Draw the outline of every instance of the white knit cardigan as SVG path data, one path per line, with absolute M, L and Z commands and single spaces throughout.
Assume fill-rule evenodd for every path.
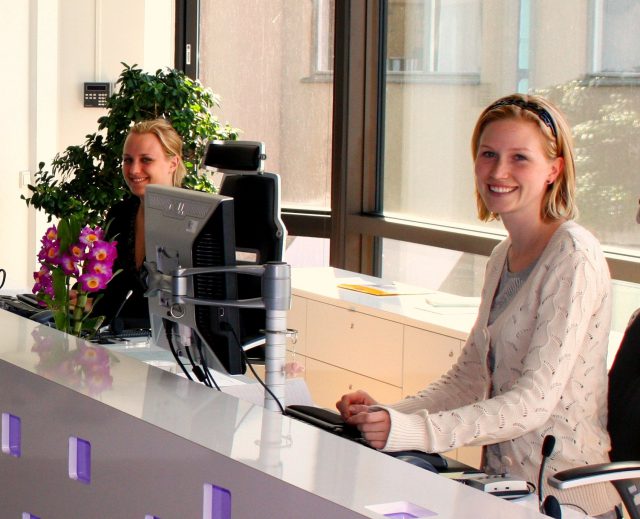
M 571 221 L 562 224 L 554 234 L 525 283 L 492 325 L 487 325 L 490 310 L 510 244 L 509 238 L 497 246 L 488 261 L 479 314 L 459 359 L 449 372 L 417 394 L 393 405 L 385 406 L 391 417 L 391 431 L 384 450 L 418 449 L 429 452 L 442 452 L 466 445 L 486 445 L 483 454 L 483 469 L 488 473 L 508 473 L 535 483 L 541 460 L 541 446 L 545 435 L 554 434 L 557 444 L 547 466 L 548 473 L 586 464 L 608 461 L 609 440 L 606 428 L 607 404 L 607 376 L 606 365 L 611 305 L 609 271 L 598 242 L 588 231 Z M 606 482 L 563 492 L 544 487 L 545 494 L 554 493 L 562 503 L 575 503 L 594 516 L 612 509 L 620 501 L 612 486 Z M 488 358 L 490 347 L 495 357 L 495 368 L 490 373 Z

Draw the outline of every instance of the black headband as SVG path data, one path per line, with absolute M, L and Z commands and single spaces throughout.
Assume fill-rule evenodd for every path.
M 514 97 L 510 97 L 498 101 L 490 106 L 487 111 L 504 106 L 516 106 L 533 113 L 550 129 L 554 137 L 557 138 L 557 132 L 555 123 L 552 117 L 547 110 L 535 103 L 525 101 L 519 98 Z

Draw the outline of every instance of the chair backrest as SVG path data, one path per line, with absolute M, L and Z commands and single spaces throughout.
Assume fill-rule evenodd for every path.
M 274 173 L 264 172 L 265 150 L 264 143 L 257 141 L 215 140 L 208 143 L 203 163 L 204 167 L 208 170 L 224 174 L 220 187 L 220 194 L 234 198 L 236 235 L 236 246 L 239 250 L 250 251 L 258 256 L 254 263 L 263 264 L 270 261 L 282 261 L 285 247 L 286 229 L 281 218 L 280 195 L 280 176 Z
M 271 261 L 283 261 L 286 231 L 281 219 L 280 208 L 280 180 L 278 175 L 273 173 L 255 173 L 253 174 L 228 174 L 224 176 L 220 189 L 220 194 L 234 198 L 234 204 L 236 235 L 236 247 L 241 250 L 251 251 L 257 254 L 256 263 L 261 264 Z
M 238 264 L 264 264 L 271 261 L 283 261 L 286 237 L 286 229 L 281 218 L 280 197 L 280 178 L 277 174 L 264 172 L 265 150 L 264 143 L 256 141 L 209 141 L 203 164 L 209 170 L 224 174 L 220 188 L 220 194 L 232 197 L 234 201 L 236 247 L 238 251 Z M 242 333 L 241 342 L 245 344 L 262 335 L 261 330 L 265 328 L 265 310 L 243 309 L 239 310 Z M 261 293 L 261 279 L 251 276 L 238 276 L 238 298 L 245 299 L 259 297 Z
M 627 511 L 630 519 L 640 519 L 640 479 L 627 479 L 623 480 L 611 481 L 620 496 Z
M 611 456 L 611 461 L 640 461 L 640 312 L 638 312 L 627 328 L 609 374 L 608 425 L 612 445 Z
M 220 189 L 220 194 L 234 198 L 235 228 L 236 249 L 245 253 L 249 256 L 244 262 L 240 257 L 239 264 L 246 263 L 263 264 L 272 261 L 283 261 L 286 236 L 286 229 L 281 219 L 280 202 L 280 178 L 276 173 L 264 173 L 236 174 L 225 174 Z M 241 341 L 244 344 L 264 334 L 260 331 L 265 328 L 265 310 L 241 309 L 240 315 L 242 334 Z M 253 276 L 238 276 L 238 297 L 242 300 L 261 296 L 261 280 Z
M 612 447 L 610 455 L 612 461 L 640 461 L 640 310 L 629 324 L 622 340 L 609 374 L 608 419 L 608 429 L 610 434 Z M 627 479 L 613 482 L 627 509 L 632 519 L 640 519 L 640 479 Z

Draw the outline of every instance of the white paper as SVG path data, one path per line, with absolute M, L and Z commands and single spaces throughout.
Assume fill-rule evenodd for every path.
M 443 293 L 435 293 L 428 295 L 425 299 L 426 303 L 431 306 L 437 307 L 478 308 L 480 304 L 480 297 L 466 297 Z

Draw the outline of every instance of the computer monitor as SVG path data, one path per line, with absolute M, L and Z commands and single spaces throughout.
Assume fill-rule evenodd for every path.
M 239 343 L 241 334 L 238 309 L 227 306 L 210 306 L 191 303 L 176 304 L 172 296 L 172 273 L 178 268 L 190 268 L 232 266 L 236 264 L 234 201 L 230 197 L 165 186 L 148 185 L 145 192 L 145 240 L 147 268 L 149 272 L 149 287 L 148 298 L 153 340 L 160 346 L 169 347 L 165 323 L 169 323 L 177 350 L 191 343 L 190 352 L 198 355 L 198 362 L 204 360 L 208 367 L 234 374 L 244 373 L 246 368 Z M 186 277 L 186 297 L 213 300 L 236 300 L 238 296 L 237 274 L 233 273 L 206 273 Z

